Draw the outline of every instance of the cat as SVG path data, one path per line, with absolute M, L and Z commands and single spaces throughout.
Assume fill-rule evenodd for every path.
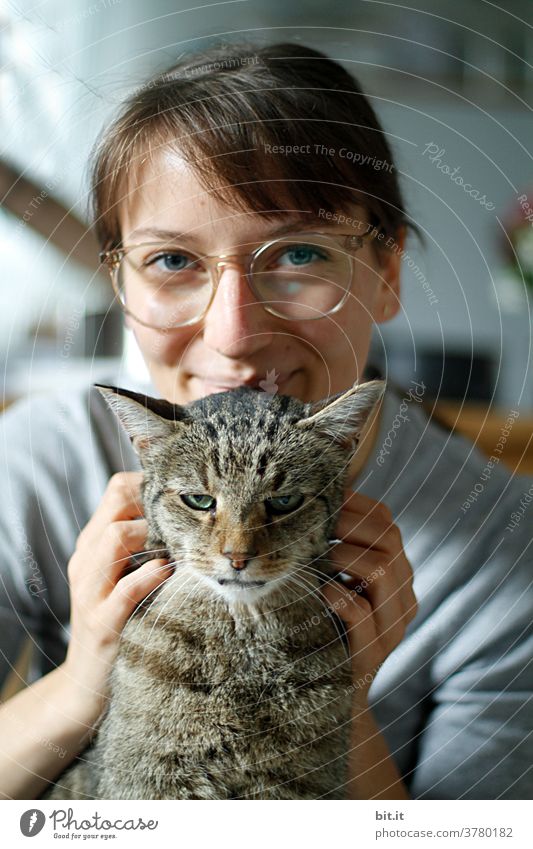
M 167 551 L 175 568 L 161 587 L 138 606 L 124 628 L 112 673 L 109 702 L 89 746 L 47 790 L 41 799 L 345 799 L 354 690 L 352 666 L 341 619 L 319 593 L 324 581 L 333 579 L 327 556 L 342 504 L 349 465 L 364 426 L 384 392 L 384 381 L 369 381 L 322 401 L 306 403 L 245 386 L 215 394 L 182 406 L 117 387 L 95 384 L 130 436 L 144 472 L 142 499 L 149 530 L 146 549 Z

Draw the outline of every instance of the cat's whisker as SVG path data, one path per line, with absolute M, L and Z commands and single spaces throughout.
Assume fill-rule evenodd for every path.
M 335 567 L 335 571 L 340 571 L 340 565 L 338 561 L 328 557 L 324 555 L 321 558 L 325 565 Z M 362 552 L 355 557 L 351 563 L 355 564 L 359 562 L 364 562 L 365 552 Z
M 335 575 L 325 572 L 319 568 L 313 567 L 309 564 L 303 562 L 297 567 L 296 571 L 299 573 L 303 571 L 304 572 L 308 572 L 322 580 L 325 584 L 335 580 Z
M 185 583 L 178 582 L 178 584 L 175 590 L 164 603 L 159 611 L 147 637 L 145 642 L 145 646 L 142 657 L 144 659 L 145 653 L 150 641 L 151 636 L 160 618 L 168 604 L 173 600 L 178 592 L 192 580 L 196 576 L 190 575 L 185 578 Z
M 126 624 L 131 624 L 136 626 L 136 631 L 138 631 L 147 615 L 150 611 L 157 600 L 158 596 L 158 592 L 162 589 L 164 585 L 168 583 L 176 577 L 174 572 L 166 578 L 151 591 L 144 598 L 135 608 L 127 619 Z M 150 602 L 142 615 L 138 619 L 134 619 L 135 615 L 138 613 L 140 606 L 145 604 L 152 596 L 156 596 Z M 122 642 L 124 633 L 124 628 L 119 638 L 119 642 Z M 161 570 L 165 569 L 169 565 L 175 565 L 170 563 L 162 567 Z
M 154 629 L 168 604 L 174 599 L 178 591 L 183 588 L 186 587 L 190 580 L 196 577 L 196 582 L 189 592 L 182 601 L 182 606 L 189 599 L 191 595 L 201 583 L 201 578 L 200 578 L 192 574 L 187 577 L 184 584 L 179 584 L 175 591 L 165 602 L 158 614 L 153 624 L 147 639 L 145 647 L 143 652 L 142 659 L 144 659 L 144 656 Z M 190 559 L 188 557 L 186 562 L 190 563 Z
M 170 575 L 149 593 L 147 595 L 136 607 L 128 619 L 127 624 L 135 616 L 140 606 L 144 604 L 147 600 L 161 589 L 167 582 L 176 577 L 176 573 L 174 572 Z M 181 565 L 184 561 L 175 560 L 158 567 L 154 572 L 165 570 L 171 566 Z M 143 616 L 138 619 L 138 624 L 140 625 L 151 608 L 156 599 L 153 599 L 147 609 L 143 614 Z M 143 576 L 139 576 L 140 581 Z
M 169 554 L 168 548 L 159 546 L 151 549 L 144 549 L 138 552 L 133 553 L 139 555 L 163 553 Z
M 127 619 L 123 629 L 120 633 L 118 641 L 122 651 L 124 651 L 123 645 L 124 635 L 124 630 L 125 626 L 132 622 L 132 619 L 138 610 L 140 605 L 142 604 L 168 582 L 175 577 L 174 572 L 164 580 L 145 597 L 135 608 Z M 151 602 L 148 608 L 138 622 L 138 627 L 142 622 L 142 621 L 153 605 Z M 170 563 L 157 568 L 155 571 L 162 571 L 169 566 L 174 564 Z M 110 700 L 111 696 L 106 696 L 106 701 Z M 126 658 L 127 654 L 125 654 Z
M 330 618 L 345 652 L 347 660 L 349 657 L 343 639 L 331 611 L 317 593 L 317 588 L 313 586 L 310 582 L 305 581 L 301 576 L 296 577 L 293 572 L 287 576 L 287 583 L 291 583 L 299 589 L 303 588 L 306 594 L 304 597 L 299 594 L 298 601 L 306 601 L 308 605 L 314 614 L 316 612 L 310 601 L 307 602 L 307 596 L 311 595 L 318 600 L 322 607 L 326 607 L 326 615 Z M 294 661 L 289 661 L 281 667 L 280 671 L 285 671 L 295 664 L 298 659 Z M 268 685 L 265 685 L 255 703 L 257 705 L 261 703 L 263 695 Z
M 325 583 L 330 583 L 334 578 L 329 579 L 326 575 L 318 570 L 308 570 L 315 574 L 308 577 L 305 574 L 307 567 L 303 567 L 294 571 L 296 572 L 291 574 L 297 575 L 299 579 L 309 584 L 311 580 L 315 576 L 323 580 L 322 585 L 316 586 L 315 590 L 318 600 L 330 609 L 325 600 L 319 593 Z
M 350 659 L 350 654 L 347 647 L 342 633 L 339 628 L 338 621 L 335 617 L 336 615 L 319 593 L 315 591 L 315 596 L 323 608 L 325 613 L 330 619 L 342 645 L 347 658 Z M 289 576 L 296 582 L 298 580 L 304 582 L 305 580 L 300 574 L 297 579 L 294 575 Z M 303 583 L 304 587 L 309 585 L 307 583 Z
M 335 580 L 340 570 L 338 562 L 321 556 L 319 560 L 327 567 L 331 565 L 337 567 L 330 572 L 312 565 L 304 561 L 299 562 L 297 571 L 307 571 L 315 575 L 320 578 L 323 583 L 330 583 Z
M 191 595 L 201 583 L 201 578 L 193 574 L 191 574 L 186 577 L 185 583 L 179 583 L 174 593 L 167 599 L 166 599 L 153 624 L 146 642 L 145 651 L 149 643 L 150 638 L 160 618 L 168 604 L 174 599 L 178 591 L 184 588 L 194 578 L 196 578 L 196 582 L 187 595 L 182 600 L 181 604 L 183 605 L 187 602 Z M 191 563 L 191 559 L 188 555 L 182 562 Z
M 163 557 L 168 557 L 168 549 L 159 548 L 149 549 L 136 552 L 130 553 L 121 558 L 117 558 L 114 562 L 115 565 L 122 563 L 129 564 L 127 563 L 133 560 L 134 564 L 133 568 L 144 564 L 143 559 L 145 555 L 154 555 L 154 558 L 146 558 L 146 563 L 151 559 L 159 559 Z

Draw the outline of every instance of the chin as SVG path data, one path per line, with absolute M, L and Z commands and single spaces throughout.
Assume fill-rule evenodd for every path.
M 215 576 L 201 575 L 202 580 L 217 597 L 222 598 L 228 605 L 239 604 L 251 606 L 270 595 L 279 581 L 274 580 L 265 580 L 262 585 L 254 585 L 252 581 L 248 588 L 243 580 L 242 585 L 230 582 L 221 584 Z
M 167 381 L 158 381 L 152 377 L 152 382 L 157 388 L 161 397 L 172 403 L 184 406 L 203 397 L 199 394 L 194 392 L 189 380 L 184 382 L 171 379 Z
M 191 374 L 187 382 L 187 388 L 184 393 L 190 401 L 198 400 L 209 395 L 225 392 L 236 387 L 213 383 Z M 273 394 L 278 394 L 291 395 L 305 402 L 307 400 L 303 391 L 305 384 L 303 373 L 301 369 L 297 369 L 284 380 L 273 385 Z
M 254 606 L 258 601 L 263 599 L 271 594 L 272 590 L 268 583 L 261 587 L 255 587 L 247 588 L 218 586 L 219 595 L 229 604 L 243 604 L 249 606 Z

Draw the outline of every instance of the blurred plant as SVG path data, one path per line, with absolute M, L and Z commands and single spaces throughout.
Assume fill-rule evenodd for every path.
M 517 200 L 502 220 L 507 238 L 502 240 L 502 245 L 506 263 L 506 270 L 511 273 L 522 290 L 524 283 L 529 293 L 533 295 L 533 206 L 527 198 L 533 198 L 533 187 L 518 196 Z

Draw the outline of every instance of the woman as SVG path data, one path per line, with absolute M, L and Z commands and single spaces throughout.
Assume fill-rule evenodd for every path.
M 134 93 L 95 151 L 93 175 L 94 221 L 105 260 L 152 379 L 146 393 L 183 403 L 244 383 L 311 401 L 338 393 L 364 377 L 372 328 L 398 313 L 401 253 L 409 223 L 387 139 L 366 97 L 346 70 L 315 50 L 283 43 L 260 49 L 230 45 L 181 62 Z M 326 590 L 330 605 L 349 595 L 350 604 L 337 606 L 345 620 L 357 674 L 353 685 L 366 696 L 366 709 L 355 716 L 349 791 L 353 798 L 523 798 L 530 795 L 527 702 L 532 680 L 526 666 L 533 638 L 526 596 L 529 533 L 527 520 L 506 536 L 503 530 L 524 488 L 495 463 L 481 497 L 464 514 L 459 510 L 487 463 L 468 443 L 428 423 L 420 407 L 425 386 L 413 383 L 403 398 L 389 389 L 355 457 L 334 553 L 340 570 L 352 577 L 347 589 L 331 583 Z M 143 549 L 147 529 L 139 503 L 140 470 L 128 440 L 94 388 L 81 393 L 16 403 L 2 419 L 7 466 L 1 482 L 6 510 L 0 529 L 3 574 L 2 643 L 5 676 L 28 631 L 36 647 L 31 685 L 2 706 L 0 787 L 5 797 L 35 798 L 85 745 L 106 698 L 108 676 L 123 625 L 138 603 L 170 575 L 164 560 L 155 560 L 128 572 L 128 556 Z M 270 275 L 273 255 L 292 270 L 331 250 L 338 259 L 323 286 L 294 296 Z M 185 303 L 174 293 L 163 297 L 157 281 L 187 270 L 191 294 Z

